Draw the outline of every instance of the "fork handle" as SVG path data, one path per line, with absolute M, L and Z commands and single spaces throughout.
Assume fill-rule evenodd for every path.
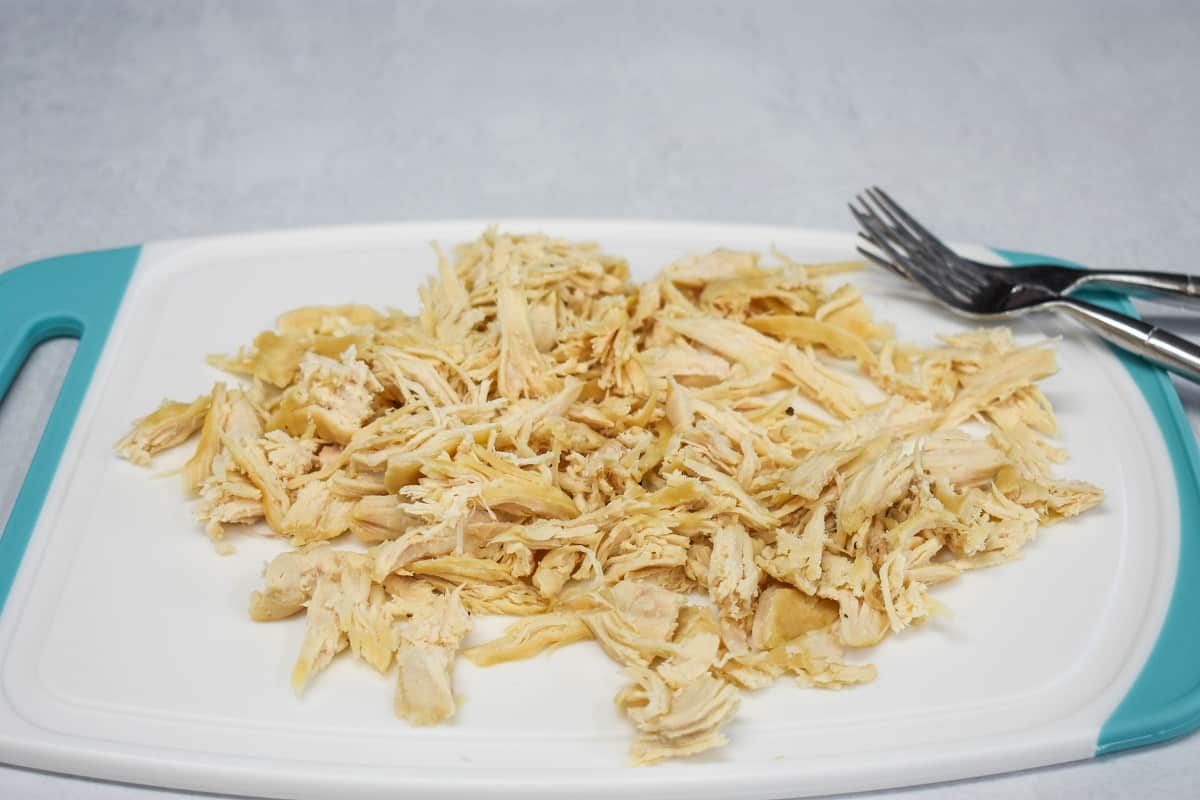
M 1064 296 L 1050 304 L 1054 308 L 1065 312 L 1092 329 L 1107 341 L 1118 347 L 1147 359 L 1166 369 L 1177 373 L 1195 382 L 1200 382 L 1200 346 L 1170 332 L 1145 322 L 1088 302 Z
M 1160 301 L 1177 300 L 1186 305 L 1194 307 L 1195 302 L 1200 301 L 1200 277 L 1179 273 L 1140 271 L 1106 270 L 1086 270 L 1072 288 L 1094 284 L 1124 292 L 1132 295 L 1150 297 Z

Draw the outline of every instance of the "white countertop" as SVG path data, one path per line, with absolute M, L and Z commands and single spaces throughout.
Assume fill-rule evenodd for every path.
M 378 4 L 30 2 L 0 1 L 0 269 L 46 255 L 174 237 L 305 225 L 448 217 L 579 216 L 685 218 L 850 229 L 845 202 L 866 184 L 883 184 L 948 237 L 1061 255 L 1090 265 L 1193 271 L 1200 243 L 1200 5 L 1178 3 L 756 3 L 408 3 L 398 10 Z M 869 795 L 903 798 L 1192 797 L 1200 780 L 1200 736 L 1169 744 L 1079 764 L 945 785 Z M 0 521 L 7 515 L 71 349 L 53 342 L 36 352 L 0 409 Z M 182 794 L 0 767 L 0 797 L 151 800 Z M 1200 389 L 1180 387 L 1194 428 L 1200 428 Z M 1200 322 L 1167 311 L 1156 319 L 1198 336 Z

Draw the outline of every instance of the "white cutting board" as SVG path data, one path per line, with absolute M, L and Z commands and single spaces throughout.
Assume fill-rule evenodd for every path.
M 624 764 L 632 730 L 613 708 L 619 669 L 590 642 L 536 659 L 481 670 L 460 659 L 454 680 L 465 701 L 452 724 L 413 729 L 391 714 L 392 680 L 351 659 L 339 659 L 297 700 L 288 678 L 303 632 L 303 618 L 262 625 L 246 616 L 248 594 L 259 587 L 261 564 L 284 546 L 266 539 L 234 535 L 235 555 L 219 557 L 193 519 L 176 479 L 162 480 L 113 456 L 112 443 L 165 396 L 186 400 L 207 391 L 218 375 L 202 358 L 247 343 L 280 312 L 300 305 L 361 302 L 416 311 L 418 286 L 435 267 L 429 241 L 452 245 L 478 236 L 485 222 L 450 222 L 347 227 L 167 242 L 28 265 L 23 278 L 0 280 L 0 375 L 28 339 L 47 286 L 88 286 L 88 268 L 108 276 L 53 313 L 66 320 L 77 306 L 84 339 L 23 493 L 0 543 L 0 594 L 14 573 L 0 617 L 0 761 L 67 773 L 189 789 L 295 798 L 378 797 L 608 797 L 619 791 L 659 798 L 775 798 L 934 781 L 1070 761 L 1192 729 L 1200 665 L 1187 663 L 1175 618 L 1196 612 L 1197 596 L 1177 587 L 1177 572 L 1197 567 L 1194 546 L 1181 539 L 1181 516 L 1195 512 L 1194 440 L 1173 433 L 1179 404 L 1159 372 L 1120 361 L 1100 341 L 1051 317 L 1030 318 L 1015 327 L 1022 340 L 1057 335 L 1061 372 L 1044 383 L 1071 457 L 1061 473 L 1097 484 L 1108 493 L 1102 508 L 1044 531 L 1022 562 L 973 573 L 935 592 L 954 615 L 893 637 L 863 656 L 878 665 L 879 679 L 870 685 L 832 692 L 801 688 L 787 681 L 744 699 L 725 748 L 690 760 L 632 769 Z M 645 279 L 677 256 L 719 247 L 782 251 L 803 262 L 855 258 L 852 236 L 781 228 L 614 221 L 517 220 L 501 227 L 597 241 L 630 260 L 635 279 Z M 901 339 L 922 342 L 966 326 L 888 274 L 873 269 L 849 278 L 862 287 L 877 318 L 895 323 Z M 503 626 L 484 620 L 469 641 L 483 641 Z M 1167 680 L 1173 696 L 1139 688 Z M 87 306 L 111 295 L 108 313 Z M 159 460 L 172 467 L 184 454 Z

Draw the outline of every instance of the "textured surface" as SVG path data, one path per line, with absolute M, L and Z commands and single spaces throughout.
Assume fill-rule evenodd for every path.
M 57 253 L 173 237 L 273 227 L 417 218 L 540 215 L 635 216 L 850 227 L 843 202 L 866 183 L 882 183 L 948 237 L 1049 252 L 1089 264 L 1199 271 L 1200 161 L 1194 148 L 1200 113 L 1200 8 L 1186 3 L 822 4 L 547 3 L 334 5 L 161 3 L 18 3 L 0 0 L 0 226 L 0 266 Z M 888 797 L 1061 797 L 1183 797 L 1194 792 L 1200 736 L 1094 762 L 939 787 L 889 792 Z M 6 516 L 71 348 L 56 342 L 40 349 L 0 408 L 0 520 Z M 163 798 L 178 795 L 0 767 L 0 797 Z M 1200 328 L 1174 311 L 1146 310 L 1193 336 Z M 1200 390 L 1182 387 L 1194 425 L 1200 419 Z

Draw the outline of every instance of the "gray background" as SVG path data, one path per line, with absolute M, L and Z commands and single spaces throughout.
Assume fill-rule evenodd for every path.
M 544 3 L 82 3 L 0 2 L 0 268 L 45 255 L 159 239 L 266 228 L 422 218 L 557 215 L 677 218 L 849 228 L 845 200 L 871 182 L 889 187 L 936 229 L 954 238 L 1053 253 L 1094 265 L 1191 270 L 1200 247 L 1200 5 L 1185 3 Z M 1200 736 L 1084 764 L 887 794 L 907 798 L 1194 796 L 1200 776 Z M 71 348 L 54 342 L 37 351 L 0 410 L 0 520 L 7 515 Z M 0 798 L 165 798 L 179 795 L 0 767 Z M 1194 425 L 1200 420 L 1200 391 L 1181 388 Z M 1160 320 L 1200 334 L 1190 319 L 1151 308 Z

